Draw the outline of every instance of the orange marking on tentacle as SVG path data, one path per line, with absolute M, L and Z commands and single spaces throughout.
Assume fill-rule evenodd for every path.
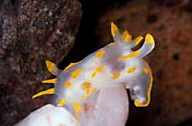
M 143 38 L 142 36 L 138 36 L 135 40 L 135 45 L 138 45 Z
M 77 75 L 79 75 L 81 70 L 79 69 L 74 70 L 71 74 L 71 78 L 73 78 L 73 79 L 77 77 L 79 76 Z
M 49 72 L 53 73 L 56 67 L 56 65 L 50 61 L 46 60 L 46 65 Z
M 117 31 L 118 31 L 118 27 L 112 22 L 111 23 L 111 33 L 113 37 L 114 37 Z
M 51 79 L 43 80 L 42 83 L 56 83 L 57 79 L 55 78 L 53 79 Z
M 131 40 L 132 38 L 132 37 L 126 29 L 122 34 L 122 38 L 123 37 L 125 42 L 127 42 Z
M 152 35 L 148 33 L 145 37 L 145 42 L 150 43 L 154 43 L 154 39 Z
M 54 90 L 55 92 L 54 88 L 50 88 L 50 89 L 43 91 L 40 92 L 32 96 L 32 100 L 33 99 L 40 96 L 50 94 L 54 94 Z

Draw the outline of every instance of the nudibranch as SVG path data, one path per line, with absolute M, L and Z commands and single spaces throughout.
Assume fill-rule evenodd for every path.
M 95 93 L 102 88 L 106 88 L 112 86 L 125 85 L 125 88 L 129 89 L 131 98 L 134 102 L 135 106 L 140 107 L 144 107 L 149 105 L 150 101 L 150 96 L 152 85 L 153 78 L 152 75 L 151 70 L 147 62 L 143 60 L 143 57 L 150 53 L 153 49 L 155 45 L 154 37 L 150 34 L 146 34 L 143 45 L 136 51 L 131 50 L 140 43 L 143 38 L 142 36 L 138 36 L 134 40 L 127 30 L 121 33 L 116 25 L 112 21 L 111 26 L 111 32 L 114 42 L 113 42 L 94 52 L 86 57 L 82 61 L 75 63 L 71 63 L 63 70 L 58 69 L 55 64 L 49 61 L 46 61 L 46 65 L 48 69 L 48 71 L 57 76 L 57 78 L 42 81 L 42 83 L 54 83 L 54 88 L 49 89 L 36 94 L 31 98 L 35 98 L 47 94 L 54 94 L 58 97 L 57 106 L 62 106 L 69 105 L 73 107 L 75 115 L 78 120 L 79 116 L 79 112 L 82 111 L 81 103 L 85 100 L 91 95 Z

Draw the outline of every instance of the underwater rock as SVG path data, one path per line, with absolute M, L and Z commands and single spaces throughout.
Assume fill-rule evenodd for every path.
M 41 80 L 48 77 L 48 73 L 44 66 L 44 61 L 47 59 L 59 62 L 64 58 L 72 47 L 78 30 L 81 18 L 82 12 L 80 3 L 76 0 L 55 0 L 41 1 L 35 0 L 31 1 L 25 0 L 5 0 L 0 3 L 0 76 L 0 87 L 1 93 L 0 104 L 1 106 L 0 111 L 1 115 L 0 120 L 2 126 L 7 126 L 17 122 L 25 116 L 29 114 L 29 112 L 40 106 L 44 105 L 48 97 L 44 99 L 40 99 L 35 101 L 31 100 L 31 96 L 38 90 L 42 90 L 42 88 L 46 86 L 39 84 Z
M 146 58 L 152 69 L 154 77 L 154 83 L 152 91 L 152 100 L 149 106 L 145 108 L 134 108 L 132 104 L 130 104 L 130 109 L 133 111 L 130 111 L 128 124 L 131 125 L 147 126 L 148 125 L 152 126 L 173 125 L 177 125 L 191 117 L 192 113 L 192 98 L 191 100 L 192 92 L 191 93 L 192 86 L 191 81 L 192 83 L 192 40 L 191 33 L 192 35 L 191 11 L 187 10 L 186 6 L 179 7 L 174 10 L 164 7 L 158 5 L 154 6 L 148 6 L 152 3 L 147 3 L 146 0 L 140 0 L 136 1 L 131 1 L 126 3 L 128 4 L 123 4 L 119 7 L 114 7 L 102 14 L 98 20 L 98 25 L 95 31 L 99 39 L 98 42 L 103 42 L 99 45 L 104 45 L 112 39 L 110 35 L 108 35 L 109 30 L 109 26 L 103 24 L 109 23 L 113 21 L 123 29 L 129 29 L 129 32 L 136 36 L 142 34 L 148 33 L 148 32 L 152 33 L 155 38 L 156 42 L 156 46 L 153 53 Z M 185 1 L 183 0 L 171 0 L 174 1 Z M 191 4 L 190 0 L 187 4 Z M 165 1 L 172 1 L 170 0 L 162 0 Z

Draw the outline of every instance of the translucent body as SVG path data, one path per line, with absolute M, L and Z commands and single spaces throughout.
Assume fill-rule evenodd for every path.
M 145 40 L 141 48 L 135 51 L 132 51 L 132 48 L 138 45 L 143 38 L 144 37 L 140 36 L 133 40 L 130 34 L 126 30 L 121 34 L 116 26 L 113 22 L 111 25 L 111 31 L 114 41 L 114 42 L 109 44 L 84 58 L 83 60 L 77 63 L 72 63 L 63 70 L 59 70 L 53 62 L 47 61 L 46 62 L 48 70 L 53 74 L 57 76 L 57 79 L 46 80 L 42 83 L 55 83 L 55 88 L 43 91 L 33 96 L 33 98 L 46 94 L 55 94 L 57 97 L 55 101 L 57 106 L 65 106 L 69 109 L 73 108 L 74 115 L 79 119 L 79 114 L 82 110 L 82 105 L 86 99 L 99 91 L 99 90 L 110 87 L 117 87 L 123 85 L 130 90 L 131 99 L 134 100 L 135 105 L 139 107 L 147 106 L 150 102 L 150 94 L 152 86 L 152 77 L 151 70 L 147 63 L 142 58 L 152 51 L 155 45 L 153 37 L 149 34 L 145 35 Z

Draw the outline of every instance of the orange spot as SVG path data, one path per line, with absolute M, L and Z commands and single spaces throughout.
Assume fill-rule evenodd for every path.
M 87 97 L 87 95 L 85 93 L 83 96 L 82 94 L 82 98 L 84 101 Z
M 82 85 L 82 89 L 85 90 L 87 90 L 91 88 L 92 84 L 93 83 L 88 82 L 84 82 Z
M 97 52 L 96 51 L 95 58 L 97 58 L 102 57 L 106 52 L 106 51 L 102 49 L 100 50 Z
M 71 86 L 71 85 L 70 81 L 66 81 L 64 84 L 65 87 L 67 88 Z
M 120 77 L 120 73 L 118 72 L 114 74 L 112 78 L 112 79 L 116 79 Z
M 132 58 L 139 55 L 140 54 L 140 50 L 138 50 L 136 51 L 131 53 L 127 55 L 119 57 L 118 60 L 124 60 L 130 58 Z
M 92 85 L 92 83 L 88 82 L 84 82 L 82 85 L 82 89 L 86 91 L 86 93 L 84 97 L 85 99 L 90 93 L 90 89 Z
M 66 100 L 65 99 L 61 99 L 58 103 L 58 104 L 56 105 L 60 107 L 65 105 L 66 104 Z
M 79 69 L 77 69 L 73 71 L 71 75 L 71 79 L 72 77 L 73 79 L 77 77 L 80 73 L 81 70 Z
M 93 94 L 97 92 L 99 90 L 96 88 L 95 87 L 92 91 Z
M 77 101 L 73 103 L 74 110 L 75 112 L 75 116 L 78 121 L 79 119 L 79 112 L 82 111 L 82 107 L 81 107 L 79 102 Z
M 148 72 L 149 74 L 149 72 L 148 68 L 144 67 L 143 68 L 143 72 L 147 74 Z
M 127 72 L 127 73 L 131 73 L 135 71 L 136 69 L 136 67 L 132 67 L 128 69 Z
M 104 66 L 105 65 L 101 65 L 98 67 L 97 68 L 92 74 L 92 78 L 94 78 L 97 74 L 103 70 Z

